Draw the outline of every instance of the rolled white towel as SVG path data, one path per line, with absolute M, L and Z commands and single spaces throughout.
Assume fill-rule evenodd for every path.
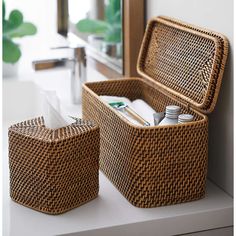
M 132 102 L 132 106 L 133 108 L 136 112 L 138 114 L 142 117 L 147 121 L 149 122 L 151 126 L 154 126 L 154 121 L 153 114 L 157 112 L 156 111 L 144 101 L 140 99 L 137 99 Z

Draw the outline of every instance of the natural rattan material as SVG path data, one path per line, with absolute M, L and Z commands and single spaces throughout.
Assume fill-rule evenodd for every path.
M 155 84 L 161 88 L 188 102 L 196 109 L 204 113 L 208 113 L 213 110 L 217 100 L 228 51 L 228 40 L 221 34 L 196 27 L 170 18 L 163 17 L 159 17 L 151 20 L 148 24 L 141 48 L 137 68 L 140 75 L 151 81 L 155 81 Z
M 213 33 L 178 22 L 168 18 L 168 20 L 161 17 L 150 22 L 146 31 L 140 53 L 138 65 L 138 71 L 145 78 L 129 78 L 92 83 L 88 83 L 83 86 L 83 118 L 93 120 L 99 124 L 101 136 L 100 168 L 118 189 L 133 205 L 146 208 L 185 202 L 198 199 L 204 196 L 207 172 L 208 150 L 208 117 L 199 111 L 206 113 L 212 110 L 216 102 L 227 53 L 227 43 L 224 38 Z M 101 95 L 124 96 L 132 100 L 140 98 L 144 100 L 158 112 L 163 111 L 167 105 L 173 104 L 180 105 L 182 113 L 191 113 L 194 117 L 194 121 L 189 123 L 168 126 L 142 127 L 133 125 L 120 114 L 98 97 Z M 195 77 L 197 69 L 204 76 Z M 206 48 L 213 58 L 205 55 Z
M 41 117 L 14 125 L 9 128 L 9 157 L 10 179 L 10 195 L 13 200 L 23 205 L 42 212 L 50 214 L 59 214 L 81 205 L 97 197 L 99 188 L 98 175 L 99 147 L 100 146 L 99 127 L 90 123 L 81 125 L 73 124 L 69 126 L 55 130 L 45 129 L 43 118 Z
M 183 202 L 198 199 L 204 195 L 207 166 L 208 138 L 208 128 L 207 117 L 191 110 L 189 110 L 176 100 L 174 100 L 155 89 L 140 79 L 125 79 L 85 84 L 83 91 L 83 117 L 86 119 L 92 119 L 98 123 L 100 127 L 101 148 L 100 159 L 100 168 L 119 190 L 133 205 L 146 208 Z M 166 105 L 173 104 L 180 105 L 183 113 L 190 113 L 194 115 L 195 121 L 185 125 L 177 125 L 165 127 L 149 127 L 143 128 L 138 126 L 134 126 L 101 100 L 94 93 L 101 95 L 108 95 L 125 96 L 133 100 L 141 97 L 157 111 L 163 111 Z

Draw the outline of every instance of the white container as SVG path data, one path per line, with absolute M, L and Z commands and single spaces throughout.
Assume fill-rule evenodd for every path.
M 193 121 L 193 115 L 189 114 L 182 114 L 178 116 L 178 122 L 179 124 L 186 123 Z
M 171 125 L 178 124 L 178 117 L 180 113 L 181 108 L 178 106 L 174 105 L 170 105 L 166 107 L 166 111 L 165 118 L 158 124 L 161 125 Z

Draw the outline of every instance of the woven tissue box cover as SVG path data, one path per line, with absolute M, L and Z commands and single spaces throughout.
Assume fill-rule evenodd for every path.
M 23 205 L 42 212 L 50 214 L 59 214 L 79 206 L 97 197 L 99 188 L 98 174 L 99 148 L 100 148 L 99 127 L 92 123 L 85 121 L 79 124 L 75 123 L 66 127 L 54 130 L 45 128 L 43 118 L 39 117 L 34 119 L 22 122 L 14 125 L 9 128 L 9 158 L 10 180 L 10 195 L 13 200 Z

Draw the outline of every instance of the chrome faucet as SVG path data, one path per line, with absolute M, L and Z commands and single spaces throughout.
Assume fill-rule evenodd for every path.
M 69 58 L 62 58 L 43 60 L 33 61 L 32 63 L 35 70 L 41 70 L 57 68 L 61 67 L 70 68 L 71 70 L 70 86 L 71 88 L 71 99 L 73 104 L 77 104 L 81 103 L 82 91 L 82 84 L 87 81 L 86 80 L 87 75 L 86 74 L 86 58 L 85 47 L 83 46 L 70 47 L 68 46 L 64 46 L 60 47 L 52 48 L 53 49 L 64 49 L 68 48 L 73 50 L 73 57 Z

